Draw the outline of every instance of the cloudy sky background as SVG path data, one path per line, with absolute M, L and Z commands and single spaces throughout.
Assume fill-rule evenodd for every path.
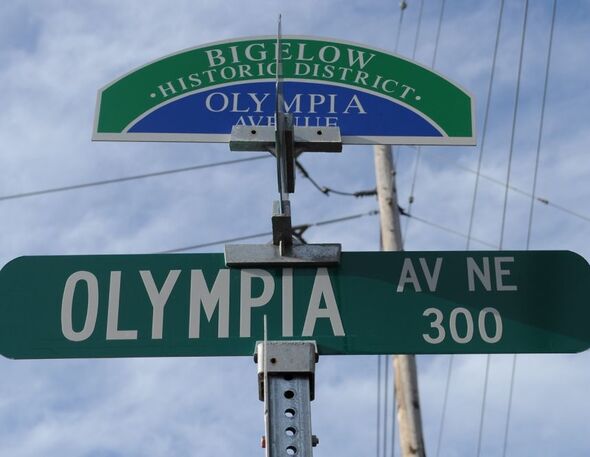
M 4 196 L 238 158 L 225 144 L 94 143 L 90 141 L 97 89 L 139 65 L 185 48 L 234 37 L 275 34 L 277 13 L 283 13 L 283 33 L 337 38 L 393 50 L 399 19 L 399 5 L 393 1 L 209 1 L 13 0 L 0 3 L 0 197 Z M 262 405 L 257 398 L 256 367 L 250 358 L 11 361 L 0 358 L 0 455 L 15 457 L 130 457 L 263 455 L 258 442 L 263 430 Z M 0 200 L 0 264 L 22 255 L 129 253 L 155 252 L 271 230 L 269 217 L 276 190 L 273 160 L 259 161 L 33 197 Z M 530 249 L 569 249 L 589 258 L 590 177 L 587 72 L 590 65 L 590 2 L 558 0 L 558 4 L 536 195 L 548 199 L 552 205 L 536 204 Z M 590 449 L 590 354 L 574 355 L 527 355 L 518 357 L 507 455 L 587 456 Z M 322 441 L 314 456 L 376 456 L 376 357 L 322 357 L 317 368 L 317 391 L 312 418 L 314 431 Z M 479 138 L 481 134 L 500 1 L 446 0 L 435 69 L 475 93 Z M 413 215 L 463 234 L 467 233 L 475 178 L 478 147 L 424 147 L 415 181 Z M 510 185 L 531 193 L 552 3 L 544 0 L 530 3 Z M 506 0 L 482 171 L 487 176 L 505 182 L 510 142 L 524 2 Z M 486 358 L 480 355 L 455 357 L 440 456 L 475 456 Z M 354 146 L 337 155 L 308 154 L 300 160 L 320 184 L 352 192 L 375 187 L 372 148 Z M 512 357 L 492 356 L 481 456 L 501 456 Z M 308 223 L 370 211 L 378 206 L 373 198 L 324 197 L 299 175 L 293 203 L 294 224 Z M 435 456 L 449 356 L 418 357 L 426 447 Z M 346 251 L 379 249 L 377 216 L 367 216 L 348 222 L 310 229 L 305 235 L 308 242 L 340 242 Z M 472 236 L 496 247 L 499 243 L 504 197 L 504 186 L 481 179 Z M 465 250 L 466 238 L 412 219 L 405 234 L 407 250 Z M 510 191 L 503 248 L 525 250 L 530 197 Z M 431 65 L 441 2 L 425 0 L 415 60 Z M 399 204 L 406 206 L 413 180 L 416 148 L 397 149 Z M 399 53 L 410 58 L 414 48 L 420 0 L 409 0 L 402 26 Z M 222 252 L 222 245 L 194 252 Z M 553 206 L 557 204 L 586 218 L 570 214 Z M 472 240 L 472 249 L 489 248 Z

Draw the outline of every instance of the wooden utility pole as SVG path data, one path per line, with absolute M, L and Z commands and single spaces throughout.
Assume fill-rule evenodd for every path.
M 396 355 L 392 357 L 395 376 L 394 387 L 395 391 L 402 457 L 425 457 L 425 453 L 418 388 L 415 355 Z M 399 251 L 403 250 L 396 185 L 395 168 L 393 161 L 391 146 L 379 145 L 374 147 L 376 181 L 380 213 L 382 251 Z

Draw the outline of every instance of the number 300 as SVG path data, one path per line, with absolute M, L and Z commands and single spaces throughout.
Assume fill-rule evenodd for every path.
M 474 321 L 471 313 L 467 308 L 459 307 L 452 310 L 449 317 L 449 329 L 451 337 L 456 343 L 463 344 L 469 343 L 473 339 L 474 333 Z M 498 342 L 502 337 L 503 328 L 501 316 L 497 309 L 490 307 L 486 307 L 481 310 L 478 315 L 477 322 L 478 331 L 481 338 L 484 342 L 492 344 Z M 425 332 L 422 336 L 426 342 L 432 344 L 438 344 L 444 341 L 446 336 L 446 332 L 443 326 L 443 312 L 439 309 L 431 307 L 424 311 L 423 316 L 434 316 L 434 320 L 430 322 L 430 326 L 434 331 L 434 336 Z M 486 329 L 486 318 L 489 313 L 492 316 L 495 324 L 495 332 L 491 336 Z M 466 329 L 463 335 L 460 335 L 456 325 L 460 315 L 465 322 Z

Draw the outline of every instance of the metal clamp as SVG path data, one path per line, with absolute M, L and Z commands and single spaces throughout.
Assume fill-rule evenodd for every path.
M 228 267 L 244 267 L 260 265 L 295 266 L 299 265 L 330 266 L 338 265 L 340 261 L 341 244 L 303 244 L 293 240 L 293 233 L 290 203 L 287 196 L 295 190 L 295 158 L 304 151 L 313 152 L 339 152 L 343 149 L 339 127 L 324 127 L 320 128 L 304 127 L 293 127 L 288 115 L 280 114 L 286 118 L 282 125 L 288 133 L 279 138 L 275 127 L 243 126 L 233 126 L 230 144 L 231 151 L 268 151 L 277 156 L 280 200 L 273 202 L 273 210 L 271 218 L 273 235 L 272 244 L 238 244 L 225 246 L 225 262 Z

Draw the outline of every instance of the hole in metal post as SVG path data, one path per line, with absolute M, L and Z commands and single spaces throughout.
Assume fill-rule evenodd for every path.
M 289 427 L 285 429 L 285 434 L 290 437 L 293 437 L 296 433 L 297 432 L 295 428 L 293 427 Z
M 271 358 L 270 359 L 271 364 L 276 364 L 277 360 L 277 359 L 273 357 Z
M 294 409 L 290 408 L 287 408 L 284 413 L 285 417 L 289 418 L 293 418 L 294 417 L 296 413 Z
M 254 135 L 258 132 L 254 129 L 252 129 L 251 132 L 252 135 Z
M 286 449 L 287 455 L 293 456 L 294 455 L 297 453 L 297 448 L 294 446 L 288 446 Z
M 292 390 L 286 390 L 284 393 L 284 397 L 288 399 L 290 399 L 294 398 L 295 394 L 296 393 Z
M 317 133 L 317 135 L 322 135 L 322 131 L 320 130 L 318 130 Z

